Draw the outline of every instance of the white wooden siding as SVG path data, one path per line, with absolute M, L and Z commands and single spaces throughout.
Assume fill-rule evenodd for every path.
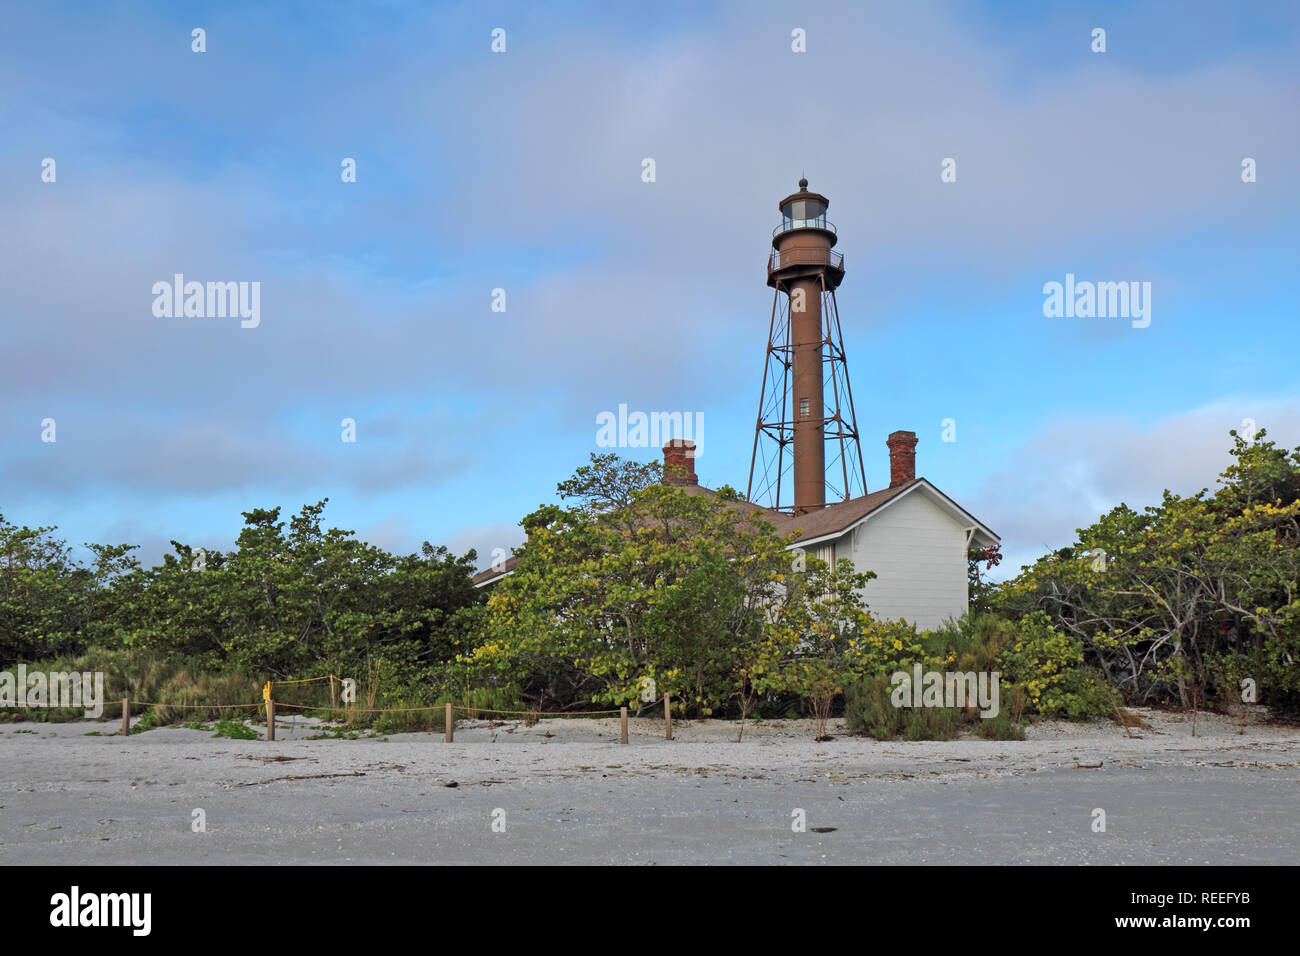
M 858 571 L 871 570 L 878 576 L 867 584 L 865 593 L 868 606 L 875 618 L 905 619 L 923 629 L 938 628 L 948 617 L 959 618 L 968 608 L 967 560 L 965 552 L 966 528 L 920 488 L 884 507 L 857 529 L 856 549 L 852 533 L 838 540 L 838 555 L 850 557 Z

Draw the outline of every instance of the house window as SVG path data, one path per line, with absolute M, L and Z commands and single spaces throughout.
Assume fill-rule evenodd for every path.
M 809 417 L 809 412 L 810 400 L 806 397 L 800 399 L 799 403 L 800 417 Z

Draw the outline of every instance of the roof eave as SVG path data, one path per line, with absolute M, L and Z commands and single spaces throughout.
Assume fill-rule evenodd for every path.
M 983 535 L 987 547 L 1000 545 L 1000 537 L 985 526 L 973 516 L 926 479 L 917 477 L 910 485 L 838 530 L 826 533 L 813 538 L 798 540 L 786 550 L 809 546 L 840 538 L 896 502 L 904 498 L 922 485 L 939 498 L 941 504 L 946 504 L 956 515 L 965 527 L 974 529 L 976 535 Z M 974 544 L 975 537 L 971 536 Z
M 513 574 L 513 570 L 509 570 L 495 575 L 480 582 L 476 582 L 473 586 L 477 589 L 494 584 L 507 577 Z

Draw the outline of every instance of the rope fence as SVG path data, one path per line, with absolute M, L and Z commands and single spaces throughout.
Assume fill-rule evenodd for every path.
M 451 704 L 397 708 L 359 708 L 354 705 L 338 706 L 292 704 L 273 700 L 273 683 L 297 684 L 323 680 L 331 680 L 331 690 L 338 678 L 331 675 L 327 677 L 267 682 L 263 689 L 264 703 L 240 704 L 192 704 L 142 701 L 125 698 L 121 699 L 122 713 L 122 737 L 129 736 L 131 707 L 168 707 L 182 709 L 224 710 L 241 709 L 259 710 L 265 705 L 267 722 L 266 740 L 275 741 L 275 710 L 282 708 L 301 711 L 340 711 L 348 715 L 422 712 L 443 710 L 445 726 L 445 742 L 454 742 L 455 714 L 458 710 L 474 720 L 479 714 L 522 716 L 535 722 L 545 717 L 553 719 L 577 717 L 620 715 L 620 742 L 624 745 L 628 744 L 628 708 L 624 706 L 616 709 L 582 711 L 550 712 L 535 710 L 505 710 Z M 663 696 L 665 731 L 665 739 L 672 740 L 671 698 L 669 694 Z
M 275 704 L 277 708 L 287 708 L 301 710 L 340 710 L 350 714 L 373 713 L 398 713 L 442 710 L 441 705 L 422 707 L 392 708 L 360 708 L 352 706 L 306 705 L 291 704 L 276 700 Z
M 325 680 L 341 682 L 342 679 L 334 675 L 328 675 L 313 678 L 293 679 L 279 679 L 268 681 L 268 685 L 281 684 L 290 684 L 307 683 Z
M 537 710 L 524 711 L 502 710 L 457 705 L 456 709 L 490 714 L 546 716 L 554 718 L 576 716 L 607 715 L 620 713 L 621 709 L 590 711 L 549 712 Z
M 263 706 L 259 703 L 245 704 L 186 704 L 170 702 L 154 702 L 123 699 L 123 703 L 134 705 L 182 708 L 187 709 L 225 709 L 244 708 L 259 709 Z

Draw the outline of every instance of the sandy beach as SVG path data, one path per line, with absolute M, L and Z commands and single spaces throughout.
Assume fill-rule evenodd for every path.
M 1031 725 L 1025 741 L 881 742 L 845 735 L 841 722 L 831 722 L 832 741 L 813 742 L 811 722 L 780 720 L 747 725 L 744 743 L 735 743 L 736 724 L 717 721 L 679 721 L 669 742 L 658 719 L 633 720 L 630 745 L 620 746 L 616 719 L 461 723 L 451 745 L 437 733 L 312 740 L 323 728 L 303 718 L 278 722 L 277 741 L 216 739 L 207 730 L 161 729 L 121 738 L 114 723 L 0 724 L 0 860 L 6 864 L 651 864 L 1128 864 L 1300 864 L 1300 728 L 1273 722 L 1249 725 L 1202 714 L 1193 737 L 1191 716 L 1138 710 L 1151 727 L 1126 733 L 1114 723 Z M 1093 832 L 1096 809 L 1105 810 L 1106 832 Z M 193 830 L 194 810 L 203 810 L 206 832 Z

